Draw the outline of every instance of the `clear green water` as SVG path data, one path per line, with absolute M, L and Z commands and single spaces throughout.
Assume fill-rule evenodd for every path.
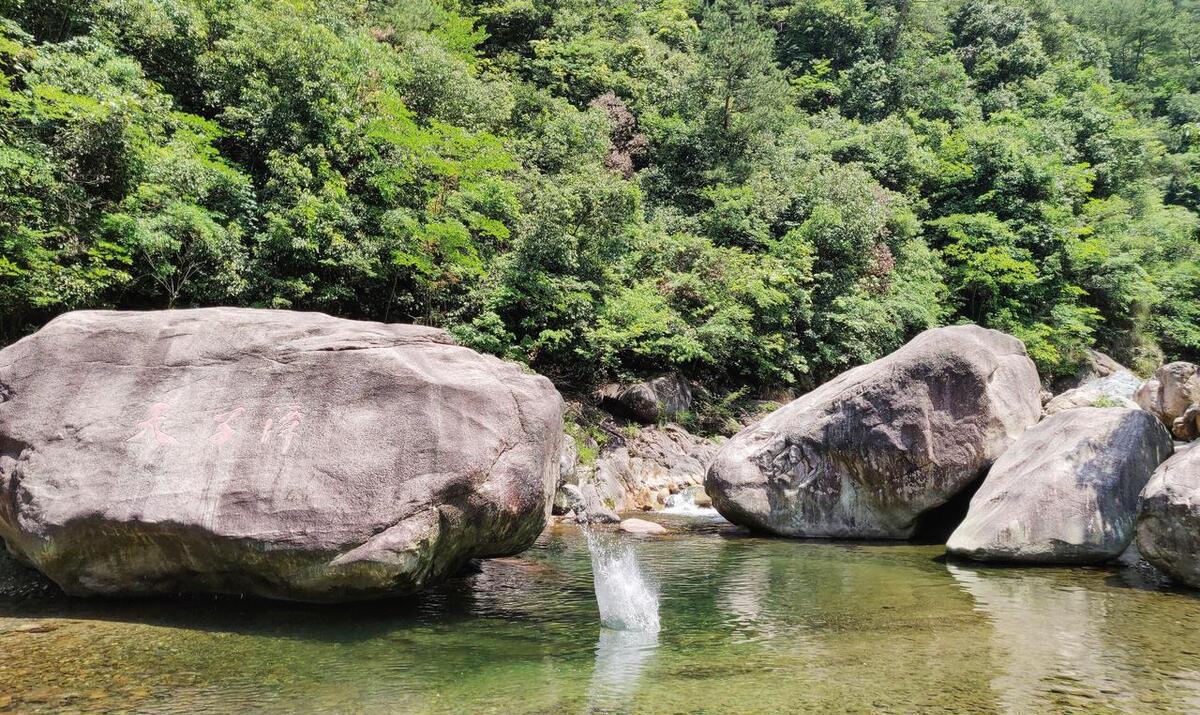
M 585 543 L 575 526 L 555 527 L 521 558 L 496 561 L 416 600 L 319 608 L 233 600 L 94 602 L 47 597 L 9 572 L 0 584 L 0 711 L 218 713 L 550 713 L 1195 712 L 1200 711 L 1200 598 L 1168 589 L 1137 569 L 987 569 L 943 563 L 940 547 L 814 543 L 749 537 L 724 523 L 661 516 L 675 535 L 635 541 L 642 567 L 660 589 L 663 630 L 655 637 L 600 631 Z

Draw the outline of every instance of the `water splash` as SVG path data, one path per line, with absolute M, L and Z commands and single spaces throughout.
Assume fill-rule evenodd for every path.
M 658 595 L 643 576 L 632 548 L 628 542 L 593 532 L 586 524 L 580 524 L 586 538 L 591 559 L 595 592 L 600 613 L 602 627 L 615 630 L 655 633 L 660 629 Z
M 720 516 L 717 510 L 711 507 L 701 507 L 696 504 L 694 494 L 680 492 L 669 496 L 664 507 L 661 512 L 667 514 L 696 517 L 716 518 Z

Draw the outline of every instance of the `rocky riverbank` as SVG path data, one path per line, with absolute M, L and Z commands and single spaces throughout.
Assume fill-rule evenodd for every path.
M 143 313 L 83 312 L 66 315 L 0 353 L 0 531 L 11 552 L 73 594 L 246 593 L 284 599 L 334 601 L 412 593 L 446 578 L 471 560 L 517 553 L 532 544 L 552 512 L 564 519 L 617 523 L 623 513 L 659 510 L 676 501 L 715 506 L 726 519 L 755 531 L 794 537 L 910 539 L 940 528 L 952 557 L 1027 563 L 1103 563 L 1118 558 L 1135 543 L 1149 562 L 1180 582 L 1200 588 L 1200 450 L 1182 448 L 1200 433 L 1200 369 L 1186 362 L 1165 365 L 1144 382 L 1105 355 L 1050 395 L 1019 340 L 995 331 L 964 325 L 926 331 L 895 353 L 852 370 L 785 405 L 741 415 L 744 427 L 731 438 L 698 436 L 680 423 L 694 423 L 698 388 L 675 374 L 635 384 L 603 386 L 596 395 L 566 404 L 548 380 L 457 345 L 439 330 L 341 320 L 316 314 L 238 308 Z M 646 526 L 630 522 L 627 532 L 646 533 Z
M 703 484 L 705 470 L 719 449 L 719 441 L 695 435 L 675 424 L 653 425 L 626 424 L 622 426 L 607 420 L 603 424 L 605 441 L 602 445 L 589 436 L 581 437 L 585 442 L 583 451 L 575 447 L 575 439 L 568 436 L 558 494 L 555 503 L 555 514 L 571 517 L 586 515 L 592 521 L 616 521 L 618 512 L 655 510 L 664 508 L 674 494 L 687 494 L 693 499 L 705 503 Z

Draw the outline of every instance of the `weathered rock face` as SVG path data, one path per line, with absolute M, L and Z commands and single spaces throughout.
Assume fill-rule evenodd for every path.
M 561 513 L 573 521 L 591 523 L 616 523 L 620 521 L 619 515 L 611 508 L 607 506 L 596 490 L 595 485 L 588 483 L 577 485 L 568 483 L 561 486 L 555 496 L 556 505 L 562 504 Z
M 952 535 L 946 547 L 950 553 L 978 560 L 1048 563 L 1099 563 L 1121 556 L 1133 539 L 1138 495 L 1157 466 L 1173 452 L 1171 436 L 1153 415 L 1139 409 L 1086 407 L 1058 413 L 1026 431 L 994 464 L 971 501 L 967 516 Z
M 1136 528 L 1136 544 L 1142 556 L 1152 564 L 1180 582 L 1200 589 L 1200 445 L 1194 443 L 1182 449 L 1158 468 L 1142 492 Z
M 690 409 L 692 402 L 691 390 L 686 380 L 677 375 L 664 375 L 649 381 L 628 385 L 607 385 L 600 389 L 600 397 L 602 406 L 614 414 L 646 424 L 653 424 L 663 417 L 670 418 Z
M 569 472 L 564 474 L 554 499 L 554 513 L 578 519 L 582 513 L 590 521 L 610 522 L 617 520 L 616 512 L 660 509 L 666 505 L 671 495 L 690 489 L 700 490 L 706 468 L 719 447 L 715 441 L 694 435 L 677 425 L 620 428 L 608 421 L 609 441 L 594 462 L 585 465 L 575 460 Z
M 1190 408 L 1200 404 L 1200 366 L 1185 362 L 1174 362 L 1160 367 L 1152 378 L 1139 388 L 1134 398 L 1141 407 L 1157 416 L 1172 432 L 1179 439 L 1187 441 L 1196 437 L 1197 427 L 1197 411 Z
M 772 533 L 801 537 L 903 538 L 911 535 L 921 515 L 943 504 L 979 477 L 1006 448 L 1041 416 L 1039 375 L 1019 339 L 970 325 L 927 330 L 898 351 L 875 362 L 854 369 L 780 409 L 734 437 L 722 449 L 707 473 L 706 489 L 720 513 L 733 522 Z
M 1187 443 L 1200 438 L 1200 404 L 1192 404 L 1180 417 L 1173 421 L 1172 426 L 1172 433 L 1176 438 Z
M 571 475 L 578 464 L 579 458 L 579 454 L 578 447 L 574 438 L 570 435 L 564 433 L 562 448 L 560 454 L 560 460 L 559 479 L 560 483 L 565 482 Z
M 1142 384 L 1142 381 L 1130 372 L 1122 370 L 1103 377 L 1092 380 L 1079 387 L 1068 390 L 1048 401 L 1043 409 L 1048 417 L 1065 411 L 1082 407 L 1123 407 L 1131 409 L 1140 409 L 1139 405 L 1133 400 L 1133 396 Z
M 0 531 L 10 550 L 75 594 L 134 594 L 191 591 L 249 593 L 284 599 L 328 601 L 411 593 L 449 574 L 470 558 L 509 555 L 530 546 L 546 522 L 559 468 L 563 402 L 548 380 L 456 345 L 439 329 L 342 320 L 319 314 L 224 308 L 142 313 L 82 312 L 65 315 L 0 353 L 0 439 Z
M 675 424 L 661 427 L 646 427 L 623 437 L 623 443 L 603 450 L 595 465 L 595 482 L 605 486 L 602 491 L 614 497 L 614 508 L 621 510 L 657 509 L 665 505 L 668 496 L 688 487 L 701 485 L 708 465 L 717 452 L 718 445 L 710 440 L 693 435 Z
M 1054 394 L 1059 394 L 1066 391 L 1077 388 L 1094 381 L 1114 375 L 1121 372 L 1132 373 L 1129 369 L 1110 356 L 1101 352 L 1089 349 L 1085 363 L 1074 375 L 1055 379 L 1052 386 Z

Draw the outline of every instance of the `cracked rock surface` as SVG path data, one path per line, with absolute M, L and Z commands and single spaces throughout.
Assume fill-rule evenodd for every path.
M 855 368 L 785 406 L 735 436 L 721 450 L 707 472 L 705 486 L 715 506 L 728 520 L 761 531 L 796 537 L 908 538 L 922 515 L 942 505 L 981 476 L 997 457 L 1027 428 L 1038 421 L 1041 411 L 1039 375 L 1019 339 L 975 326 L 955 326 L 925 331 L 899 350 L 875 362 Z
M 71 594 L 226 592 L 305 601 L 335 601 L 410 594 L 454 572 L 469 559 L 513 554 L 530 546 L 545 524 L 559 472 L 563 402 L 549 380 L 453 343 L 447 334 L 434 328 L 343 320 L 322 314 L 248 309 L 216 308 L 157 312 L 86 311 L 67 314 L 0 353 L 0 534 L 13 554 L 38 568 Z

